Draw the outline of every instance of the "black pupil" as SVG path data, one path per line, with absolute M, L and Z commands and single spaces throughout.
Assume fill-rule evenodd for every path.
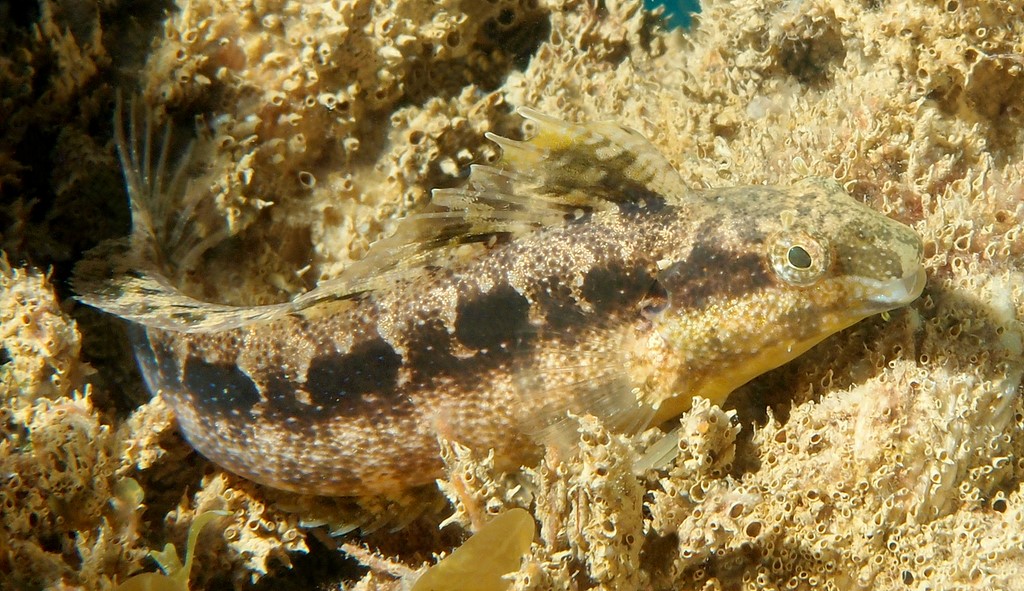
M 811 257 L 807 251 L 801 246 L 792 246 L 788 252 L 788 262 L 794 267 L 798 269 L 809 269 L 812 263 Z

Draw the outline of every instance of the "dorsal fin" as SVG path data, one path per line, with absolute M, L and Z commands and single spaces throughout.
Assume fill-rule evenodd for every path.
M 688 190 L 678 173 L 660 151 L 639 132 L 611 121 L 602 121 L 583 124 L 573 124 L 542 114 L 531 108 L 521 107 L 516 112 L 537 125 L 537 133 L 531 140 L 520 142 L 486 134 L 503 148 L 503 157 L 499 165 L 500 169 L 516 171 L 528 183 L 534 194 L 556 196 L 563 201 L 585 206 L 599 207 L 601 202 L 618 204 L 629 203 L 643 205 L 653 198 L 670 204 L 680 201 Z
M 611 121 L 577 124 L 568 123 L 522 106 L 516 112 L 536 124 L 536 133 L 530 140 L 518 141 L 487 133 L 486 137 L 503 149 L 502 159 L 495 165 L 472 165 L 469 179 L 463 187 L 448 189 L 434 189 L 431 210 L 408 216 L 392 236 L 374 244 L 364 259 L 346 270 L 344 282 L 350 285 L 355 277 L 429 264 L 452 246 L 473 243 L 491 243 L 538 229 L 579 219 L 588 213 L 620 205 L 643 207 L 660 203 L 678 203 L 688 191 L 682 179 L 661 152 L 639 133 Z

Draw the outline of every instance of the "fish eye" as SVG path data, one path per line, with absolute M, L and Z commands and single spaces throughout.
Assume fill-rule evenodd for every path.
M 795 245 L 789 248 L 787 255 L 787 259 L 790 265 L 797 269 L 809 269 L 812 264 L 811 256 L 803 246 L 799 245 Z
M 823 276 L 831 264 L 831 254 L 826 241 L 802 231 L 791 231 L 778 234 L 770 238 L 768 245 L 770 262 L 773 270 L 779 278 L 788 283 L 799 286 L 811 285 Z

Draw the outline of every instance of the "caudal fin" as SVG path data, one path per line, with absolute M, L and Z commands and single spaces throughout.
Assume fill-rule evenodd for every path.
M 90 251 L 75 269 L 72 284 L 82 302 L 148 327 L 185 332 L 206 332 L 224 330 L 278 317 L 294 309 L 292 304 L 246 307 L 224 305 L 198 300 L 181 292 L 173 279 L 177 269 L 190 269 L 204 252 L 228 236 L 227 228 L 205 229 L 196 224 L 196 209 L 202 206 L 207 193 L 195 188 L 191 180 L 194 173 L 194 139 L 176 146 L 169 124 L 157 129 L 152 113 L 131 100 L 126 118 L 122 99 L 118 97 L 114 120 L 115 139 L 130 202 L 132 229 L 130 237 L 105 242 Z

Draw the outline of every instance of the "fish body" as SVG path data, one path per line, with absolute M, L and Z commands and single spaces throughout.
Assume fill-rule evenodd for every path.
M 531 141 L 519 142 L 491 136 L 504 150 L 496 166 L 476 166 L 464 188 L 435 191 L 433 208 L 404 220 L 395 235 L 374 245 L 365 259 L 338 277 L 285 304 L 240 308 L 197 301 L 178 292 L 165 275 L 166 232 L 153 218 L 149 204 L 191 190 L 178 183 L 153 183 L 166 173 L 145 170 L 150 141 L 118 137 L 136 221 L 132 240 L 102 251 L 79 270 L 76 286 L 83 301 L 135 322 L 137 358 L 148 386 L 168 400 L 187 439 L 198 451 L 230 471 L 275 488 L 326 495 L 384 494 L 430 482 L 441 474 L 438 436 L 481 450 L 494 450 L 499 466 L 513 468 L 536 458 L 539 442 L 553 442 L 575 431 L 570 414 L 592 413 L 621 430 L 636 431 L 684 412 L 695 395 L 720 403 L 740 384 L 792 359 L 827 336 L 873 314 L 908 304 L 924 286 L 921 239 L 909 228 L 858 203 L 833 182 L 812 177 L 788 187 L 755 186 L 705 190 L 688 189 L 664 157 L 638 133 L 610 122 L 573 125 L 521 108 L 538 129 Z

